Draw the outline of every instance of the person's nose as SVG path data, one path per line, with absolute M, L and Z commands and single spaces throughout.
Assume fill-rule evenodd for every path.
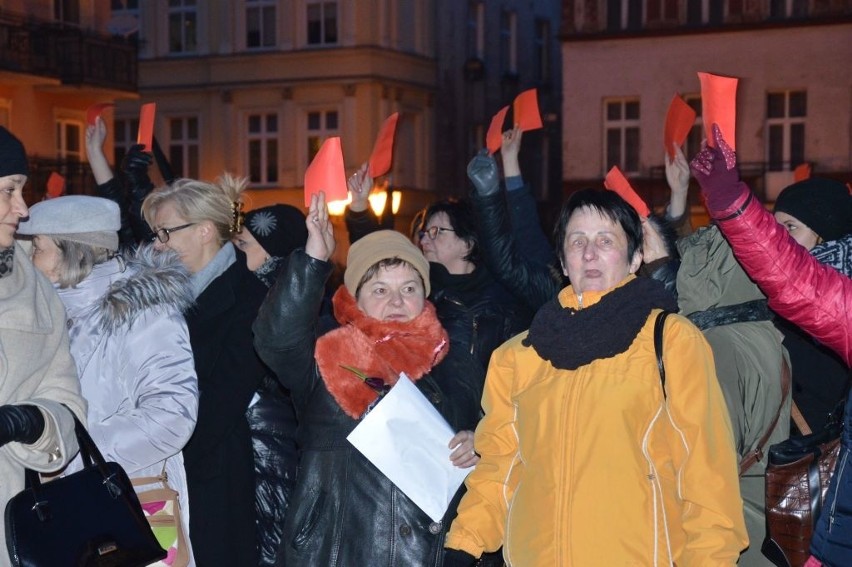
M 394 306 L 398 306 L 402 305 L 403 301 L 402 295 L 400 291 L 392 291 L 391 294 L 390 303 Z
M 586 243 L 583 252 L 583 258 L 587 260 L 592 260 L 596 258 L 597 254 L 597 249 L 595 244 L 592 240 Z
M 29 216 L 28 208 L 23 198 L 22 194 L 16 192 L 13 197 L 12 206 L 12 210 L 21 218 L 25 218 Z

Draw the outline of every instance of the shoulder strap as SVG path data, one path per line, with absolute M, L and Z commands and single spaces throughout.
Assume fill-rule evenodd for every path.
M 758 442 L 754 449 L 744 456 L 740 463 L 739 470 L 739 476 L 743 476 L 755 463 L 762 459 L 763 455 L 763 449 L 773 432 L 777 424 L 786 399 L 790 392 L 791 382 L 791 374 L 789 365 L 786 359 L 782 357 L 781 389 L 782 391 L 781 401 L 777 411 L 772 421 Z
M 656 357 L 664 399 L 667 399 L 667 395 L 665 387 L 665 369 L 663 359 L 663 333 L 665 322 L 665 320 L 670 313 L 669 311 L 661 311 L 658 315 L 655 322 L 654 337 L 654 345 Z

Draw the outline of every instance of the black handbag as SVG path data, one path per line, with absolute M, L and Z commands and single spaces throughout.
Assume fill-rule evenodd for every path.
M 5 523 L 7 546 L 12 565 L 18 567 L 140 567 L 165 558 L 166 552 L 159 545 L 145 517 L 133 488 L 124 470 L 117 463 L 105 461 L 83 425 L 75 418 L 75 430 L 84 466 L 81 471 L 42 484 L 37 472 L 25 469 L 26 488 L 8 501 L 5 512 Z

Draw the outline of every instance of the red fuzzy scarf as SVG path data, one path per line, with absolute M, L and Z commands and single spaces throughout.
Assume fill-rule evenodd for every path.
M 418 380 L 446 356 L 449 346 L 447 334 L 436 317 L 434 306 L 427 300 L 420 315 L 408 322 L 383 321 L 369 317 L 359 309 L 354 298 L 343 285 L 333 296 L 334 314 L 341 327 L 329 332 L 317 340 L 315 358 L 326 387 L 343 411 L 352 418 L 359 419 L 378 394 L 351 371 L 344 369 L 340 365 L 350 366 L 363 372 L 368 376 L 381 377 L 387 385 L 395 385 L 401 372 L 405 372 L 413 381 Z

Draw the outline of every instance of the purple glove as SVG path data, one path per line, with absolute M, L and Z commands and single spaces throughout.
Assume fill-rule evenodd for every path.
M 715 147 L 705 146 L 693 159 L 690 163 L 691 169 L 702 190 L 708 209 L 712 212 L 727 209 L 743 193 L 736 165 L 736 156 L 734 151 L 724 140 L 718 125 L 714 123 L 713 128 Z

